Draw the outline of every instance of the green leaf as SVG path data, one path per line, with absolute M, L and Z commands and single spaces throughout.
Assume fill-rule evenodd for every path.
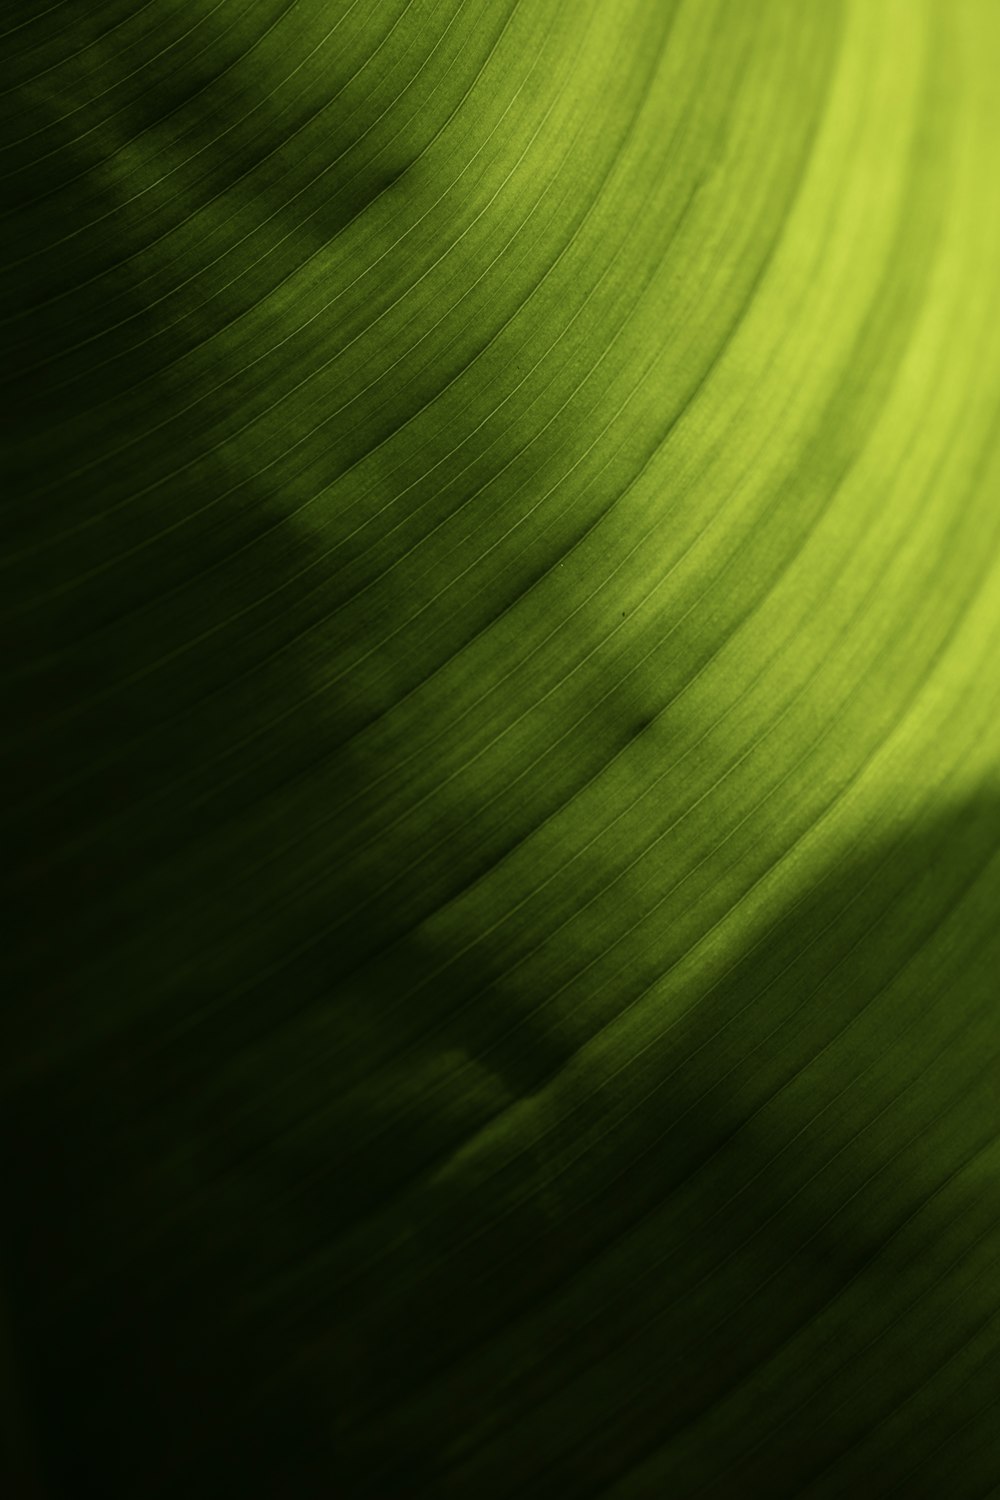
M 978 1500 L 1000 1484 L 996 1410 L 1000 1372 L 1000 673 L 1000 12 L 991 0 L 183 0 L 15 3 L 2 22 L 5 380 L 8 915 L 1 1089 L 6 1195 L 4 1412 L 25 1492 L 56 1496 L 523 1497 L 892 1496 Z

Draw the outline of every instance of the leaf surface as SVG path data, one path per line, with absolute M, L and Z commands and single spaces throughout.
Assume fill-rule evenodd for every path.
M 15 4 L 6 19 L 3 109 L 6 545 L 9 982 L 3 1036 L 7 1397 L 25 1485 L 58 1496 L 792 1496 L 986 1497 L 999 1482 L 1000 674 L 1000 14 L 990 0 L 620 0 L 116 1 Z

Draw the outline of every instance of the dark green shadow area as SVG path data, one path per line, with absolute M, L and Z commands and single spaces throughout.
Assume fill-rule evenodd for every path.
M 217 1495 L 591 1494 L 670 1440 L 678 1443 L 673 1493 L 694 1494 L 715 1476 L 716 1494 L 790 1494 L 884 1421 L 889 1435 L 870 1494 L 888 1493 L 912 1459 L 894 1440 L 895 1378 L 914 1386 L 981 1334 L 997 1305 L 997 1111 L 1000 799 L 984 795 L 851 856 L 808 891 L 719 984 L 690 996 L 684 1019 L 576 1115 L 585 1153 L 550 1185 L 556 1161 L 526 1132 L 498 1178 L 460 1169 L 443 1184 L 434 1171 L 468 1132 L 495 1129 L 513 1100 L 540 1090 L 562 1062 L 530 1023 L 517 1058 L 489 1036 L 510 1021 L 466 969 L 434 1006 L 463 1015 L 410 1057 L 412 1098 L 383 1088 L 391 1126 L 380 1133 L 377 1073 L 366 1109 L 337 1107 L 364 1049 L 397 998 L 338 978 L 332 953 L 322 995 L 260 987 L 255 1011 L 270 1018 L 267 1040 L 251 1046 L 235 1003 L 181 1041 L 173 1032 L 184 998 L 130 1036 L 126 1028 L 19 1081 L 16 1049 L 5 1062 L 4 1163 L 8 1292 L 20 1391 L 50 1496 Z M 986 1375 L 934 1400 L 937 1426 L 981 1432 L 997 1349 L 993 1337 L 977 1352 Z M 170 913 L 148 923 L 132 985 L 170 961 Z M 710 1462 L 685 1448 L 685 1435 L 705 1419 L 723 1422 Z M 402 945 L 411 976 L 440 959 L 411 939 Z M 469 1066 L 499 1083 L 476 1098 Z M 917 1475 L 905 1493 L 939 1494 Z M 45 999 L 26 998 L 36 1027 Z M 99 1013 L 101 996 L 75 997 Z

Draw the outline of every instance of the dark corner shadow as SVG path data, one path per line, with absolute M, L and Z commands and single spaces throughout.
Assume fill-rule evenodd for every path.
M 677 1073 L 655 1111 L 640 1111 L 621 1136 L 615 1180 L 554 1223 L 528 1198 L 497 1243 L 460 1254 L 449 1263 L 445 1296 L 434 1271 L 429 1297 L 368 1289 L 346 1308 L 324 1297 L 323 1248 L 381 1209 L 513 1099 L 543 1085 L 564 1060 L 542 1022 L 512 1011 L 471 965 L 451 965 L 434 985 L 432 1038 L 415 1054 L 419 1076 L 410 1091 L 397 1072 L 387 1093 L 355 1086 L 373 1063 L 372 1040 L 398 1023 L 398 994 L 386 974 L 414 980 L 442 965 L 417 934 L 394 942 L 393 957 L 345 972 L 341 955 L 319 945 L 310 968 L 256 987 L 255 1013 L 263 1040 L 247 1049 L 245 1018 L 231 1005 L 208 1028 L 156 1048 L 156 1022 L 138 1046 L 119 1038 L 110 1070 L 98 1051 L 75 1068 L 72 1056 L 15 1093 L 4 1120 L 8 1286 L 22 1395 L 47 1496 L 129 1498 L 145 1465 L 158 1467 L 153 1493 L 215 1496 L 234 1485 L 242 1495 L 435 1495 L 437 1456 L 456 1432 L 377 1438 L 382 1404 L 403 1398 L 614 1247 L 745 1126 L 752 1085 L 729 1096 L 732 1054 L 704 1049 L 696 1067 Z M 792 1028 L 806 978 L 797 963 L 804 951 L 830 970 L 851 952 L 855 987 L 837 1000 L 846 1021 L 908 956 L 915 916 L 933 928 L 991 865 L 994 919 L 979 917 L 962 939 L 980 954 L 967 970 L 974 992 L 927 997 L 914 979 L 913 1006 L 983 1007 L 1000 968 L 1000 795 L 982 794 L 850 855 L 807 891 L 705 999 L 677 1044 L 694 1047 L 738 1013 L 737 1044 L 752 1051 L 784 1017 Z M 170 947 L 170 912 L 150 916 L 143 962 L 154 967 Z M 694 1382 L 689 1391 L 669 1389 L 676 1421 L 710 1395 Z M 650 1441 L 661 1417 L 636 1414 L 634 1444 Z M 414 1268 L 427 1252 L 418 1234 L 411 1249 Z M 380 1295 L 395 1309 L 387 1328 Z

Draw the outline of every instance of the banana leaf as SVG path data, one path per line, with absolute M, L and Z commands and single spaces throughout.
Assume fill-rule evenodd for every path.
M 990 0 L 13 0 L 4 11 L 2 119 L 6 912 L 0 1086 L 3 1187 L 1 1403 L 15 1494 L 66 1500 L 544 1497 L 979 1500 L 1000 1490 L 1000 9 Z

